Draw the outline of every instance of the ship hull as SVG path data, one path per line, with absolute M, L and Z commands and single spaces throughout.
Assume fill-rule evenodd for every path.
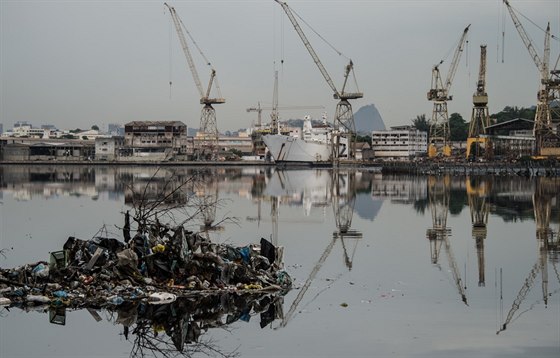
M 273 134 L 263 136 L 263 140 L 265 144 L 270 152 L 272 157 L 276 163 L 293 164 L 311 164 L 318 165 L 331 163 L 331 147 L 328 143 L 312 141 L 307 141 L 303 139 L 290 136 Z

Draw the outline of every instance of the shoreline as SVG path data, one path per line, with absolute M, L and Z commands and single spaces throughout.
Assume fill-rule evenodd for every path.
M 439 162 L 416 162 L 412 161 L 400 162 L 373 162 L 353 161 L 341 162 L 337 164 L 313 163 L 279 163 L 259 161 L 130 161 L 57 161 L 53 160 L 43 161 L 37 161 L 0 161 L 0 166 L 93 166 L 97 167 L 104 166 L 123 166 L 152 167 L 156 166 L 171 167 L 271 167 L 279 169 L 327 169 L 350 168 L 379 171 L 384 174 L 398 174 L 431 175 L 449 174 L 454 175 L 499 175 L 532 176 L 560 176 L 560 162 L 538 162 L 532 161 L 512 163 L 496 162 L 467 163 Z

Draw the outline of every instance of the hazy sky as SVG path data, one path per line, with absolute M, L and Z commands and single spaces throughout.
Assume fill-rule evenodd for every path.
M 53 124 L 60 128 L 88 128 L 95 124 L 103 128 L 109 123 L 124 123 L 134 120 L 181 120 L 191 127 L 199 127 L 200 117 L 199 97 L 168 12 L 164 10 L 163 1 L 96 1 L 52 1 L 0 0 L 0 74 L 1 78 L 0 113 L 4 129 L 11 128 L 14 122 L 24 120 L 36 125 Z M 407 124 L 420 113 L 431 117 L 432 105 L 425 97 L 430 86 L 432 66 L 443 58 L 447 59 L 441 67 L 445 77 L 452 53 L 464 28 L 471 23 L 468 41 L 451 90 L 454 100 L 448 103 L 449 113 L 458 112 L 469 122 L 471 114 L 472 94 L 476 87 L 481 44 L 488 44 L 487 83 L 490 113 L 498 112 L 507 105 L 530 106 L 535 105 L 539 79 L 537 69 L 522 42 L 501 0 L 316 0 L 292 0 L 287 3 L 319 33 L 354 63 L 359 89 L 364 92 L 364 98 L 352 102 L 355 111 L 364 105 L 375 103 L 387 126 Z M 215 106 L 219 131 L 246 128 L 256 121 L 257 115 L 245 111 L 259 102 L 264 106 L 271 106 L 275 67 L 279 72 L 279 101 L 281 106 L 324 106 L 329 118 L 333 117 L 336 101 L 281 7 L 272 0 L 203 0 L 197 1 L 169 1 L 213 65 L 226 103 Z M 553 35 L 560 37 L 560 0 L 510 0 L 511 5 L 543 29 L 550 20 Z M 341 86 L 346 58 L 338 55 L 302 23 L 302 27 L 337 86 Z M 544 33 L 525 18 L 519 17 L 540 53 L 543 49 Z M 204 87 L 209 80 L 209 70 L 191 43 L 191 48 Z M 310 114 L 318 118 L 323 110 L 281 111 L 282 119 Z M 552 40 L 551 63 L 555 62 L 559 53 L 559 41 Z M 505 56 L 502 64 L 502 23 L 505 19 Z M 268 112 L 263 112 L 263 119 L 268 120 Z

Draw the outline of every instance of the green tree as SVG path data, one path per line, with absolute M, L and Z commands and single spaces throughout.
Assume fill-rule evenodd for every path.
M 356 142 L 359 143 L 365 142 L 367 143 L 371 143 L 371 136 L 369 135 L 357 135 L 356 138 Z
M 468 129 L 469 125 L 465 121 L 462 116 L 458 113 L 453 113 L 449 116 L 450 138 L 453 141 L 466 141 L 468 134 Z
M 417 115 L 415 119 L 412 119 L 413 126 L 418 130 L 423 131 L 429 133 L 429 123 L 427 119 L 425 114 L 420 114 L 422 115 Z
M 99 128 L 97 125 L 94 125 L 90 128 L 93 130 L 97 130 L 98 132 Z
M 534 120 L 535 114 L 535 108 L 526 108 L 522 107 L 520 108 L 516 106 L 510 107 L 512 106 L 506 106 L 503 110 L 497 113 L 490 115 L 490 118 L 496 123 L 500 123 L 518 118 L 522 118 L 532 120 Z

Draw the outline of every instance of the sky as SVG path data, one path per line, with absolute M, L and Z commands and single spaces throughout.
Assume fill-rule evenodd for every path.
M 200 123 L 200 98 L 168 12 L 161 1 L 115 0 L 0 0 L 0 121 L 6 131 L 17 121 L 26 121 L 36 126 L 51 124 L 61 129 L 87 129 L 94 125 L 104 128 L 110 123 L 122 124 L 136 120 L 179 120 L 196 129 Z M 365 97 L 351 102 L 355 112 L 363 105 L 375 104 L 387 127 L 408 124 L 419 114 L 431 115 L 433 104 L 425 97 L 431 83 L 431 67 L 445 58 L 440 68 L 445 78 L 455 48 L 465 27 L 470 24 L 467 41 L 450 93 L 454 99 L 447 104 L 449 113 L 458 112 L 469 122 L 472 109 L 472 95 L 476 88 L 481 44 L 487 44 L 487 88 L 490 114 L 498 112 L 506 106 L 529 107 L 535 105 L 540 75 L 501 0 L 291 0 L 288 5 L 343 56 L 338 54 L 300 20 L 300 24 L 338 89 L 342 86 L 345 64 L 352 58 L 358 87 Z M 274 87 L 274 72 L 278 71 L 278 97 L 280 107 L 309 106 L 314 108 L 280 111 L 281 119 L 300 118 L 307 114 L 319 119 L 324 111 L 332 121 L 337 101 L 279 4 L 271 0 L 198 0 L 169 1 L 214 68 L 225 104 L 215 105 L 218 129 L 222 132 L 249 127 L 257 121 L 257 113 L 245 111 L 254 106 L 271 107 Z M 532 23 L 544 28 L 549 21 L 553 35 L 560 39 L 560 2 L 556 0 L 510 0 L 538 52 L 542 57 L 544 32 Z M 203 87 L 207 86 L 211 71 L 193 45 L 189 43 Z M 551 60 L 552 67 L 559 55 L 560 41 L 551 40 Z M 263 122 L 269 119 L 269 111 L 263 111 Z

